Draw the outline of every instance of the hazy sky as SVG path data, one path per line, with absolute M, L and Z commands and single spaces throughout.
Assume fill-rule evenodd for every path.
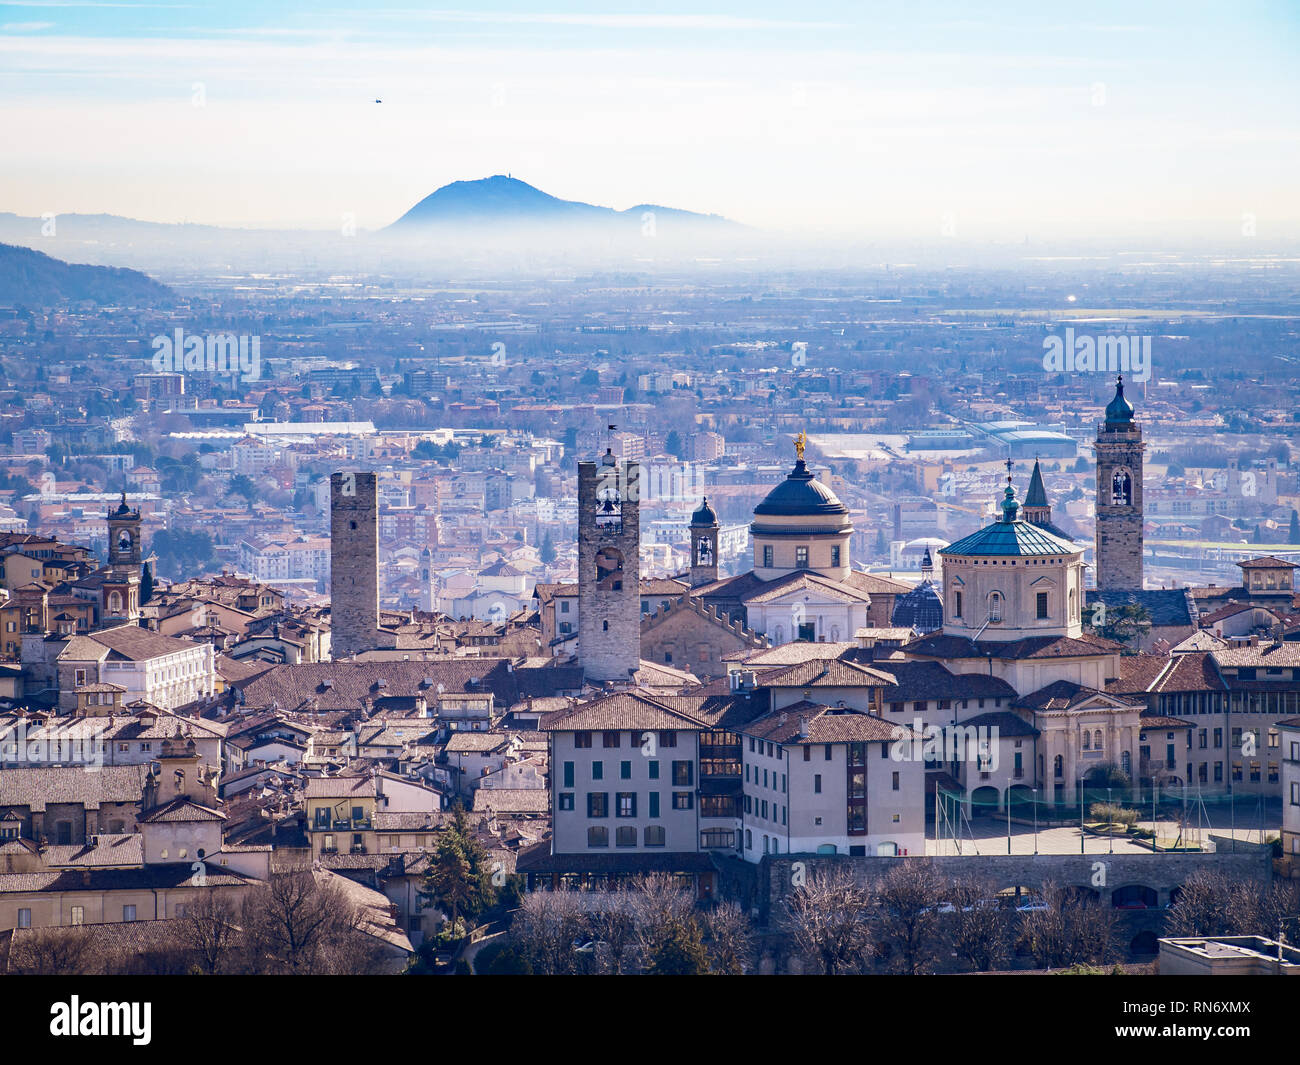
M 1250 214 L 1260 237 L 1300 234 L 1300 63 L 1300 4 L 1293 2 L 903 3 L 716 3 L 704 14 L 665 0 L 640 8 L 581 0 L 552 4 L 483 0 L 488 10 L 435 10 L 399 2 L 368 10 L 262 0 L 202 4 L 0 0 L 0 212 L 107 212 L 152 220 L 333 229 L 346 212 L 363 228 L 379 228 L 443 183 L 508 172 L 556 195 L 623 208 L 646 201 L 725 214 L 755 226 L 1005 241 L 1077 234 L 1200 233 L 1234 239 Z

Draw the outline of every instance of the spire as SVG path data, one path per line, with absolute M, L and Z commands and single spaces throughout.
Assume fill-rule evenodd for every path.
M 931 553 L 928 545 L 925 550 L 921 564 L 922 582 L 932 580 L 933 576 L 933 563 Z
M 1045 508 L 1049 505 L 1039 462 L 1036 457 L 1030 482 L 1024 502 L 1025 507 Z

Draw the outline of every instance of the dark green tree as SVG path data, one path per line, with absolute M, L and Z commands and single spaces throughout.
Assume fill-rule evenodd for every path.
M 665 450 L 669 453 L 680 459 L 684 458 L 684 444 L 679 433 L 675 429 L 670 431 L 665 442 Z
M 250 505 L 258 499 L 258 490 L 251 478 L 244 474 L 240 474 L 231 479 L 228 489 L 228 495 L 241 495 Z
M 548 565 L 554 563 L 557 557 L 557 552 L 549 531 L 545 536 L 539 551 L 539 558 L 543 563 Z
M 709 973 L 709 959 L 700 928 L 694 917 L 682 919 L 672 918 L 654 933 L 648 958 L 647 973 L 651 975 L 698 975 Z
M 142 570 L 140 586 L 140 601 L 141 605 L 146 604 L 151 600 L 154 588 L 154 582 L 150 562 L 145 562 Z
M 1291 513 L 1288 537 L 1288 544 L 1300 545 L 1300 516 L 1294 508 Z

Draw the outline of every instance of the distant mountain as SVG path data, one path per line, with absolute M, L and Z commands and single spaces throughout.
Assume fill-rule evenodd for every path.
M 387 228 L 386 232 L 410 232 L 428 228 L 461 228 L 507 224 L 554 225 L 623 229 L 646 224 L 645 213 L 653 212 L 656 226 L 661 219 L 680 225 L 742 229 L 739 225 L 723 217 L 652 205 L 640 205 L 621 211 L 577 201 L 559 199 L 523 181 L 503 175 L 488 178 L 454 182 L 440 188 L 422 200 Z
M 68 263 L 31 249 L 0 243 L 0 305 L 53 306 L 68 301 L 90 301 L 102 305 L 147 305 L 173 302 L 175 295 L 172 290 L 140 272 L 129 269 Z

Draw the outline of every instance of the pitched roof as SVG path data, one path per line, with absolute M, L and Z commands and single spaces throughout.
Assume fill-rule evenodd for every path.
M 132 804 L 140 801 L 149 768 L 146 764 L 123 766 L 105 766 L 92 771 L 80 766 L 33 768 L 6 768 L 0 772 L 0 807 L 9 806 L 27 807 L 34 812 L 46 810 L 47 805 L 60 804 L 80 805 L 92 809 L 104 804 Z
M 834 708 L 808 701 L 801 701 L 758 718 L 742 729 L 744 734 L 783 745 L 827 744 L 857 742 L 892 742 L 912 736 L 912 730 L 906 726 L 887 721 L 878 716 L 849 708 Z
M 1017 699 L 1014 705 L 1039 712 L 1056 712 L 1076 710 L 1099 699 L 1106 703 L 1116 703 L 1137 708 L 1141 703 L 1115 694 L 1109 694 L 1068 680 L 1059 680 Z
M 540 723 L 540 730 L 548 732 L 562 731 L 673 730 L 702 730 L 705 725 L 682 711 L 671 709 L 655 698 L 645 693 L 633 691 L 618 693 L 595 699 L 572 708 L 544 715 Z

